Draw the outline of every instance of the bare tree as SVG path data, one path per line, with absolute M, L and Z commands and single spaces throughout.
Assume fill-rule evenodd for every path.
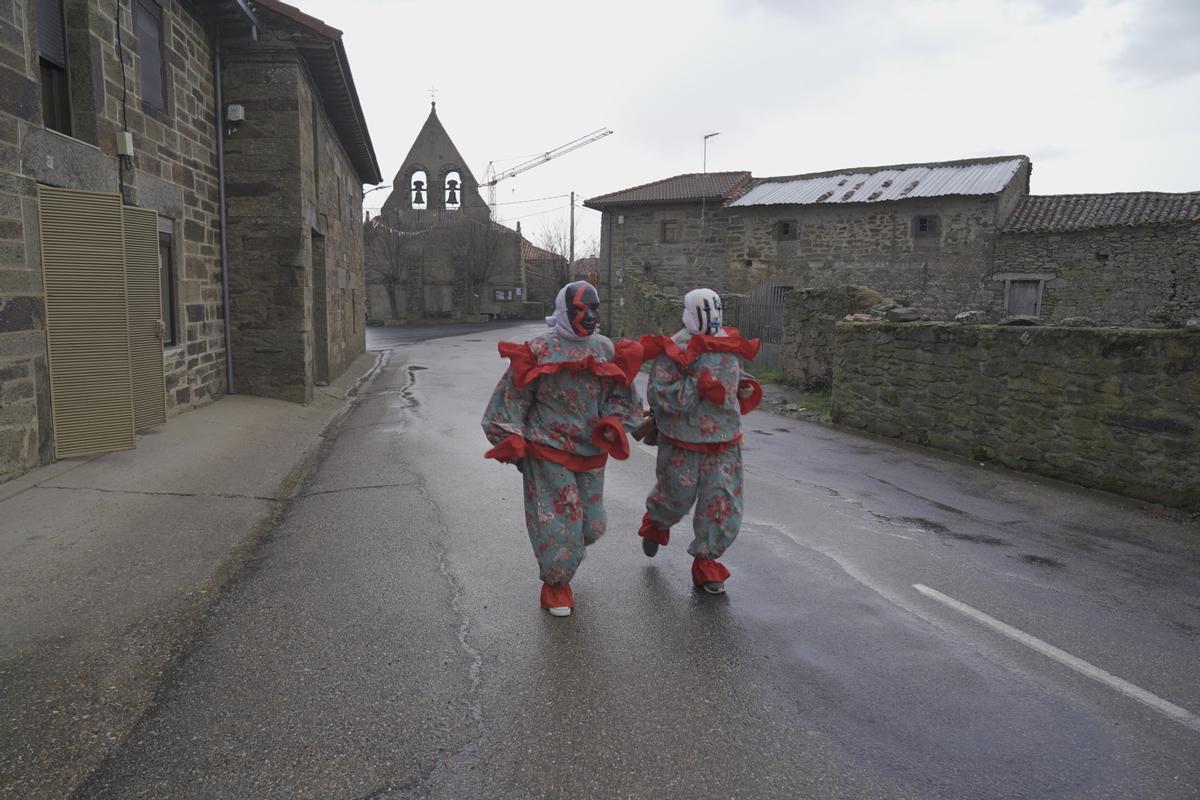
M 463 276 L 466 307 L 471 313 L 478 313 L 480 308 L 480 295 L 500 268 L 506 237 L 502 229 L 489 220 L 478 220 L 465 216 L 460 216 L 443 224 L 453 262 Z
M 395 230 L 377 221 L 367 222 L 367 254 L 366 272 L 384 286 L 390 306 L 391 320 L 401 319 L 398 290 L 403 284 L 410 293 L 423 266 L 423 249 L 421 237 L 424 232 L 403 232 Z
M 559 286 L 566 284 L 574 278 L 569 258 L 571 251 L 571 234 L 569 221 L 563 218 L 559 218 L 542 230 L 537 242 L 539 247 L 559 257 L 551 269 L 550 282 Z

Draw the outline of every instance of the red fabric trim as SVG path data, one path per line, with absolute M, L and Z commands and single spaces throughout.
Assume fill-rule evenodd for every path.
M 695 558 L 692 567 L 692 578 L 695 585 L 699 586 L 711 582 L 723 582 L 729 578 L 731 573 L 727 567 L 716 560 Z
M 651 519 L 647 511 L 643 517 L 642 524 L 638 531 L 640 537 L 648 538 L 656 542 L 661 546 L 666 546 L 669 542 L 669 529 L 661 527 Z
M 626 377 L 625 385 L 631 384 L 638 372 L 644 360 L 643 348 L 638 342 L 626 339 L 615 342 L 613 362 L 621 368 Z
M 726 391 L 724 386 L 718 381 L 714 377 L 710 371 L 706 370 L 701 374 L 697 383 L 698 392 L 705 399 L 711 403 L 718 406 L 723 406 L 726 399 Z
M 582 472 L 605 467 L 608 456 L 604 453 L 592 456 L 585 456 L 566 452 L 550 446 L 526 440 L 526 447 L 530 456 L 561 465 L 573 472 Z
M 516 463 L 524 457 L 532 457 L 558 464 L 574 472 L 591 471 L 605 466 L 608 456 L 605 452 L 594 456 L 585 456 L 566 452 L 550 446 L 527 440 L 520 436 L 513 434 L 485 453 L 484 458 L 492 458 L 505 463 Z M 626 441 L 626 458 L 628 455 L 628 445 Z
M 591 439 L 592 443 L 610 456 L 618 460 L 628 459 L 630 452 L 630 447 L 627 435 L 618 418 L 613 416 L 609 416 L 599 419 L 593 431 Z M 605 437 L 604 432 L 612 429 L 616 434 L 616 441 L 611 441 Z
M 627 346 L 620 349 L 612 361 L 598 360 L 593 354 L 579 360 L 539 363 L 528 343 L 499 342 L 498 347 L 500 355 L 510 360 L 510 367 L 518 388 L 524 388 L 541 375 L 554 374 L 564 369 L 579 372 L 589 372 L 599 377 L 617 378 L 623 385 L 629 385 L 640 368 L 640 349 L 635 342 L 629 342 L 636 350 Z
M 526 455 L 526 442 L 523 437 L 514 434 L 509 436 L 485 453 L 483 457 L 495 459 L 504 463 L 516 463 Z
M 542 608 L 546 609 L 554 607 L 560 607 L 575 608 L 572 589 L 569 583 L 558 585 L 553 585 L 543 582 L 540 594 L 540 603 Z
M 723 442 L 691 442 L 674 439 L 664 434 L 660 431 L 659 436 L 660 442 L 665 442 L 680 449 L 694 452 L 707 453 L 720 453 L 742 443 L 743 438 L 740 432 L 734 440 Z
M 650 334 L 642 336 L 639 341 L 643 349 L 644 359 L 649 360 L 662 354 L 684 367 L 704 353 L 735 353 L 750 361 L 757 357 L 762 342 L 758 339 L 748 340 L 742 337 L 735 328 L 725 327 L 726 336 L 716 336 L 693 334 L 688 341 L 686 349 L 681 349 L 672 337 L 660 334 Z
M 738 400 L 741 414 L 744 415 L 749 413 L 759 406 L 763 397 L 763 390 L 760 383 L 754 378 L 748 376 L 741 379 L 738 384 L 739 394 Z M 742 390 L 748 386 L 751 390 L 751 395 L 746 398 L 740 397 Z

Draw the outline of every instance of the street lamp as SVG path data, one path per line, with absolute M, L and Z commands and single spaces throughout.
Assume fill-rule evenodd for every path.
M 721 134 L 718 132 L 714 132 L 704 135 L 703 140 L 703 172 L 707 173 L 706 164 L 706 160 L 707 140 Z

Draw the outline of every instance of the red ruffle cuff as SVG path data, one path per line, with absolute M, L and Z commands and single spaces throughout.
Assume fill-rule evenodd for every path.
M 656 542 L 661 546 L 666 546 L 669 542 L 669 529 L 661 527 L 654 522 L 650 517 L 648 512 L 644 513 L 642 524 L 638 531 L 638 535 Z
M 706 370 L 701 373 L 697 383 L 697 388 L 700 395 L 711 403 L 718 406 L 723 406 L 726 399 L 726 390 L 723 384 L 716 380 L 710 371 Z
M 726 566 L 715 560 L 709 559 L 695 558 L 692 567 L 692 578 L 695 585 L 700 586 L 706 583 L 715 582 L 723 582 L 729 578 L 732 573 Z
M 610 456 L 618 460 L 628 459 L 630 452 L 628 437 L 618 418 L 609 416 L 598 420 L 592 433 L 591 440 L 594 445 Z M 613 441 L 605 437 L 605 431 L 612 431 L 616 434 Z
M 744 415 L 749 413 L 757 408 L 763 397 L 763 390 L 760 383 L 755 379 L 751 377 L 744 377 L 739 381 L 738 388 L 738 400 L 741 414 Z M 751 391 L 749 397 L 742 397 L 742 391 L 748 387 Z

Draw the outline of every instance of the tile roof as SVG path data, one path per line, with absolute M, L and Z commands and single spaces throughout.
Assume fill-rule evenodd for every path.
M 522 237 L 522 259 L 525 261 L 545 261 L 549 260 L 562 261 L 566 259 L 552 252 L 538 247 Z
M 735 207 L 767 205 L 824 204 L 878 202 L 911 198 L 996 194 L 1003 190 L 1029 161 L 1026 156 L 1001 156 L 956 161 L 855 168 L 792 176 L 755 179 L 748 190 L 728 205 Z
M 694 173 L 679 175 L 587 199 L 583 205 L 593 208 L 650 203 L 673 202 L 698 202 L 703 200 L 726 201 L 750 182 L 751 174 L 745 171 L 731 172 Z
M 1200 192 L 1177 193 L 1139 192 L 1128 193 L 1030 196 L 1023 199 L 1000 229 L 1004 233 L 1062 232 L 1116 227 L 1175 224 L 1200 222 Z

